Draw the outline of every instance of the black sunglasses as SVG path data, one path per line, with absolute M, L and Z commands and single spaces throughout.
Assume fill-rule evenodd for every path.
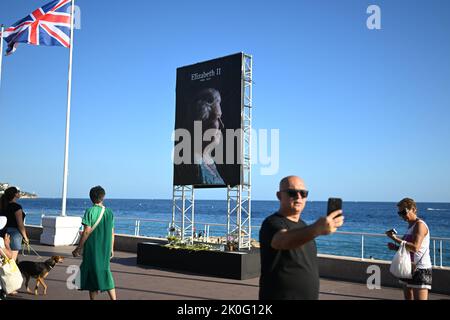
M 406 216 L 407 214 L 407 209 L 403 209 L 403 210 L 398 212 L 398 215 L 402 216 Z
M 309 191 L 307 190 L 302 190 L 290 189 L 286 189 L 288 190 L 284 190 L 281 192 L 286 192 L 290 198 L 296 198 L 298 194 L 299 192 L 302 198 L 307 198 L 308 196 Z

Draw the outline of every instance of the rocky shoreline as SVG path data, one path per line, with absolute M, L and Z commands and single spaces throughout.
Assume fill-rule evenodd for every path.
M 35 199 L 39 197 L 34 193 L 32 193 L 21 191 L 20 191 L 20 194 L 21 198 L 26 199 Z M 4 192 L 5 190 L 12 186 L 8 183 L 0 182 L 0 197 Z M 21 189 L 19 188 L 18 188 L 19 190 Z

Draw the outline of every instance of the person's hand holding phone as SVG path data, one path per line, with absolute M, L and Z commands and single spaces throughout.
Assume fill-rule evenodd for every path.
M 336 232 L 338 228 L 342 226 L 344 222 L 344 217 L 342 214 L 342 210 L 336 210 L 325 217 L 319 218 L 314 224 L 316 228 L 318 235 L 327 235 Z
M 385 233 L 390 239 L 395 240 L 396 238 L 396 233 L 392 230 L 390 230 Z
M 343 202 L 341 198 L 330 198 L 328 199 L 327 208 L 327 215 L 329 215 L 334 212 L 338 210 L 342 210 L 343 208 Z

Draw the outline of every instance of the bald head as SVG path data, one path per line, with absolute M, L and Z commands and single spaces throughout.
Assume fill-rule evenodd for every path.
M 305 188 L 305 184 L 303 179 L 297 176 L 295 176 L 291 175 L 293 176 L 288 176 L 283 178 L 280 182 L 279 187 L 279 191 L 285 190 L 288 189 L 300 189 L 295 187 L 295 186 L 301 185 L 303 190 Z
M 294 191 L 306 190 L 304 180 L 297 176 L 287 176 L 280 181 L 279 190 L 277 193 L 277 197 L 280 201 L 280 206 L 279 213 L 294 221 L 298 221 L 300 215 L 304 208 L 306 204 L 307 199 L 302 197 L 298 191 L 296 196 L 291 196 L 287 190 L 295 190 Z

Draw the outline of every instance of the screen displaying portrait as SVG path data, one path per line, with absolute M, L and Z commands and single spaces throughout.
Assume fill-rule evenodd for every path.
M 210 188 L 240 185 L 241 181 L 241 117 L 243 81 L 242 69 L 243 53 L 233 55 L 179 68 L 177 70 L 176 95 L 175 142 L 174 153 L 174 185 L 193 185 L 198 188 Z

